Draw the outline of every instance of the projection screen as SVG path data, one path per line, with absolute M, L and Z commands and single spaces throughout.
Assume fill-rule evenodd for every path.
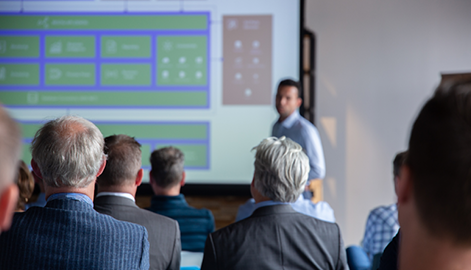
M 105 136 L 116 134 L 126 134 L 136 138 L 142 145 L 142 161 L 147 181 L 150 167 L 149 156 L 154 149 L 172 145 L 184 151 L 187 183 L 204 184 L 249 184 L 253 174 L 253 155 L 251 148 L 270 135 L 272 124 L 278 119 L 273 99 L 278 81 L 284 77 L 299 79 L 301 0 L 204 0 L 170 1 L 150 0 L 134 1 L 82 0 L 56 1 L 6 1 L 0 0 L 0 101 L 21 125 L 23 132 L 23 159 L 29 164 L 31 157 L 29 146 L 36 131 L 45 121 L 64 115 L 80 115 L 95 123 Z

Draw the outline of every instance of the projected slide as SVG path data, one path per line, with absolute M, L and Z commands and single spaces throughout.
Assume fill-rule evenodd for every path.
M 208 82 L 208 41 L 209 37 L 208 14 L 188 13 L 184 15 L 168 13 L 146 13 L 142 15 L 61 13 L 60 15 L 2 15 L 0 21 L 0 57 L 3 61 L 0 65 L 0 83 L 2 87 L 1 100 L 5 105 L 16 106 L 60 106 L 65 107 L 88 106 L 107 107 L 111 106 L 124 107 L 177 107 L 208 108 L 209 89 Z
M 177 147 L 185 154 L 185 161 L 186 169 L 193 170 L 199 170 L 208 169 L 209 133 L 209 123 L 203 123 L 162 122 L 134 123 L 116 122 L 110 123 L 96 121 L 95 123 L 105 137 L 115 134 L 132 134 L 141 145 L 143 169 L 150 170 L 150 166 L 149 157 L 153 150 L 170 145 Z M 30 151 L 26 146 L 30 144 L 35 133 L 40 128 L 42 124 L 37 122 L 25 122 L 20 123 L 23 133 L 25 147 L 23 147 L 23 159 L 30 161 L 31 157 Z
M 286 77 L 297 79 L 299 75 L 299 49 L 300 1 L 272 0 L 178 0 L 113 1 L 103 0 L 44 1 L 40 0 L 0 0 L 0 101 L 22 126 L 24 146 L 22 159 L 29 163 L 31 157 L 29 146 L 36 131 L 45 121 L 64 115 L 79 115 L 95 123 L 104 135 L 125 134 L 136 138 L 142 144 L 142 158 L 146 181 L 150 170 L 149 157 L 153 150 L 170 145 L 177 147 L 184 152 L 187 183 L 233 184 L 249 184 L 253 175 L 253 147 L 270 134 L 272 125 L 277 118 L 274 102 L 275 89 L 279 80 Z

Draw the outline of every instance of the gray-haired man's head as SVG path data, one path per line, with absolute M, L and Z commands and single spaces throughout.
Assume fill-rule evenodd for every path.
M 257 146 L 252 149 L 256 151 L 254 164 L 255 168 L 253 184 L 260 194 L 274 201 L 285 202 L 292 202 L 296 201 L 303 191 L 307 182 L 310 169 L 309 164 L 309 160 L 307 156 L 300 145 L 289 139 L 284 137 L 279 138 L 271 137 L 264 140 Z
M 92 183 L 106 159 L 103 151 L 104 147 L 104 141 L 103 136 L 99 129 L 91 122 L 83 118 L 75 116 L 64 116 L 48 122 L 37 131 L 32 142 L 32 158 L 39 168 L 44 182 L 47 186 L 56 187 L 73 187 L 82 188 L 86 187 Z

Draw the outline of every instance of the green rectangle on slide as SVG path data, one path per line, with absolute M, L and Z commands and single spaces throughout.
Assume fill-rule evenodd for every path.
M 101 131 L 105 137 L 115 134 L 125 134 L 134 137 L 138 139 L 204 139 L 208 137 L 206 125 L 202 124 L 166 124 L 159 123 L 155 124 L 97 124 L 97 126 Z
M 0 58 L 7 57 L 39 57 L 39 36 L 0 36 Z
M 0 30 L 34 30 L 41 29 L 46 31 L 49 30 L 109 30 L 113 29 L 118 30 L 176 30 L 180 29 L 197 30 L 205 30 L 208 26 L 208 19 L 206 15 L 116 15 L 112 14 L 108 15 L 71 15 L 4 15 L 0 16 Z
M 65 57 L 90 58 L 95 57 L 95 36 L 68 36 L 64 35 L 62 36 L 46 36 L 45 41 L 46 39 L 45 53 L 46 57 L 62 58 Z
M 207 36 L 157 36 L 157 85 L 207 85 Z
M 0 99 L 3 104 L 7 105 L 38 106 L 36 105 L 47 106 L 78 106 L 82 105 L 87 106 L 181 106 L 207 106 L 207 92 L 203 91 L 162 91 L 157 92 L 143 91 L 118 91 L 114 92 L 76 91 L 0 91 Z
M 39 85 L 39 64 L 4 64 L 0 63 L 0 85 Z
M 150 42 L 150 36 L 101 36 L 101 57 L 106 58 L 112 57 L 115 58 L 131 58 L 135 57 L 142 58 L 150 57 L 151 53 Z
M 116 134 L 124 134 L 141 139 L 206 139 L 208 135 L 207 132 L 207 126 L 204 124 L 165 124 L 161 123 L 151 124 L 99 124 L 98 122 L 97 126 L 105 137 Z M 29 124 L 19 123 L 22 130 L 22 136 L 25 138 L 33 138 L 36 132 L 43 124 Z
M 151 145 L 147 144 L 142 144 L 141 147 L 141 156 L 142 166 L 150 166 L 150 160 L 149 160 L 151 153 Z
M 95 64 L 46 64 L 45 67 L 45 84 L 48 85 L 95 85 Z
M 184 156 L 184 166 L 199 167 L 203 167 L 207 166 L 207 147 L 206 145 L 194 144 L 195 145 L 189 144 L 173 144 L 170 146 L 172 146 L 179 149 L 183 152 Z M 158 149 L 159 148 L 165 147 L 170 145 L 167 145 L 163 146 L 159 145 Z
M 29 167 L 32 157 L 30 150 L 30 148 L 31 144 L 23 144 L 22 147 L 22 151 L 21 160 L 23 160 Z
M 149 85 L 151 84 L 151 73 L 149 64 L 101 64 L 101 85 L 134 85 L 138 86 Z

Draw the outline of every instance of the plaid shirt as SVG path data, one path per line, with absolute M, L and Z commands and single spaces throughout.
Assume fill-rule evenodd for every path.
M 374 255 L 378 253 L 383 252 L 384 249 L 396 234 L 399 228 L 397 213 L 397 204 L 393 204 L 388 206 L 381 206 L 372 210 L 369 215 L 367 220 L 365 232 L 362 244 L 364 250 L 368 255 L 371 261 Z

